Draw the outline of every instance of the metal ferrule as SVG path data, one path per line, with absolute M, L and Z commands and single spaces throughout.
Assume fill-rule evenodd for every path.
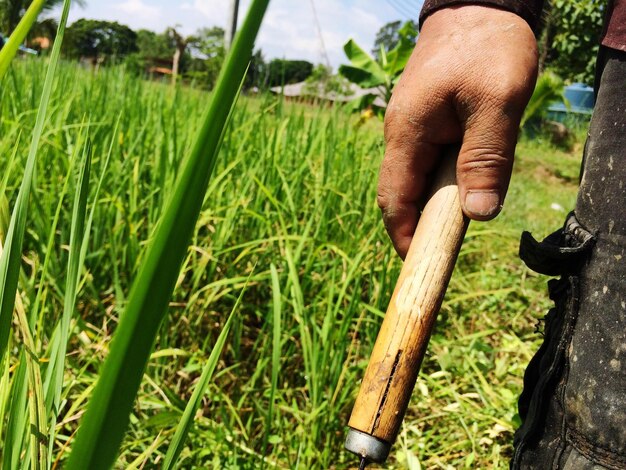
M 391 446 L 391 444 L 368 434 L 349 427 L 349 429 L 345 443 L 345 449 L 364 459 L 370 462 L 379 463 L 383 463 L 387 459 Z

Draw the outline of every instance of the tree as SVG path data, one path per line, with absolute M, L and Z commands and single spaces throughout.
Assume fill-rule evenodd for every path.
M 172 75 L 172 81 L 175 82 L 176 81 L 180 71 L 180 62 L 186 51 L 188 46 L 196 40 L 195 36 L 183 37 L 175 28 L 171 27 L 166 30 L 166 34 L 172 39 L 175 47 L 173 56 Z
M 141 29 L 136 32 L 137 36 L 136 44 L 138 52 L 127 55 L 125 59 L 126 70 L 139 76 L 143 76 L 147 70 L 154 66 L 168 67 L 168 63 L 170 63 L 175 50 L 175 46 L 171 38 L 165 33 L 157 33 L 145 29 Z
M 224 30 L 219 27 L 214 27 L 210 28 L 202 28 L 197 31 L 194 36 L 194 40 L 189 44 L 190 57 L 188 70 L 186 71 L 185 76 L 194 80 L 199 84 L 207 88 L 212 89 L 215 84 L 225 58 Z
M 168 28 L 165 32 L 160 34 L 146 30 L 137 30 L 137 40 L 138 52 L 128 57 L 126 63 L 128 69 L 138 74 L 142 74 L 151 66 L 169 67 L 171 63 L 174 80 L 183 77 L 198 86 L 211 89 L 215 84 L 225 56 L 224 45 L 224 29 L 217 27 L 199 29 L 195 34 L 185 37 L 175 28 Z
M 3 32 L 8 35 L 13 31 L 32 2 L 32 0 L 0 0 L 0 32 Z M 46 12 L 63 3 L 63 0 L 47 0 L 43 6 L 42 13 Z M 78 0 L 73 3 L 81 5 L 85 4 L 82 0 Z
M 605 3 L 594 0 L 553 0 L 547 8 L 545 15 L 546 19 L 540 40 L 540 65 L 542 69 L 548 67 L 556 72 L 568 81 L 577 81 L 589 84 L 593 83 L 594 76 L 595 60 L 598 50 L 598 39 L 601 32 Z
M 223 58 L 225 54 L 225 47 L 224 38 L 225 32 L 223 28 L 214 26 L 210 28 L 201 28 L 194 35 L 195 39 L 191 46 L 194 52 L 207 59 Z
M 165 33 L 156 33 L 152 31 L 144 29 L 136 31 L 137 37 L 136 43 L 138 50 L 138 54 L 143 58 L 157 58 L 159 59 L 170 58 L 174 55 L 175 45 L 171 38 Z
M 255 87 L 259 89 L 263 89 L 267 87 L 269 69 L 268 68 L 268 64 L 266 63 L 261 50 L 257 50 L 253 55 L 244 81 L 244 88 L 249 89 Z
M 38 22 L 36 22 L 33 26 L 29 32 L 27 37 L 29 46 L 35 48 L 35 49 L 40 48 L 40 44 L 36 43 L 31 46 L 30 44 L 34 39 L 45 38 L 49 40 L 51 44 L 56 37 L 56 33 L 58 28 L 58 22 L 53 18 L 48 18 Z
M 274 59 L 269 63 L 268 78 L 268 87 L 277 86 L 301 82 L 311 75 L 313 68 L 313 64 L 307 61 L 299 60 Z
M 400 32 L 403 25 L 399 19 L 398 21 L 390 22 L 381 27 L 377 33 L 372 51 L 372 54 L 378 58 L 380 54 L 381 48 L 387 53 L 394 49 L 398 44 L 402 38 Z M 409 37 L 414 43 L 417 37 L 418 26 L 416 22 L 411 22 L 412 26 L 412 30 Z
M 173 40 L 175 49 L 172 64 L 172 81 L 175 82 L 180 72 L 180 67 L 181 61 L 187 52 L 187 48 L 198 47 L 202 47 L 203 45 L 202 41 L 205 41 L 204 45 L 205 45 L 215 39 L 213 37 L 210 39 L 196 35 L 185 37 L 180 34 L 175 28 L 168 28 L 165 33 Z M 207 31 L 214 35 L 216 30 L 221 31 L 222 37 L 222 49 L 223 47 L 223 42 L 224 30 L 220 28 L 204 28 L 199 30 L 200 35 L 204 34 L 206 37 Z
M 137 34 L 129 28 L 116 22 L 97 20 L 80 19 L 72 24 L 67 30 L 66 53 L 71 58 L 91 57 L 95 62 L 99 59 L 122 58 L 129 54 L 137 51 Z

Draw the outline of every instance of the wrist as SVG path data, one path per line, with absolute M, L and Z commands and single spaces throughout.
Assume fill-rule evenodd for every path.
M 420 27 L 424 24 L 425 20 L 436 11 L 457 6 L 483 6 L 508 11 L 515 14 L 524 20 L 532 30 L 536 30 L 539 25 L 543 6 L 543 0 L 527 0 L 523 1 L 513 0 L 425 0 L 419 19 Z
M 444 51 L 456 50 L 459 54 L 467 59 L 474 57 L 481 61 L 488 60 L 489 56 L 498 56 L 503 60 L 513 60 L 518 61 L 527 58 L 531 62 L 536 59 L 537 41 L 527 22 L 514 13 L 502 9 L 479 5 L 462 5 L 443 8 L 436 11 L 425 20 L 418 42 L 418 48 L 420 40 L 429 43 L 428 49 L 434 48 Z

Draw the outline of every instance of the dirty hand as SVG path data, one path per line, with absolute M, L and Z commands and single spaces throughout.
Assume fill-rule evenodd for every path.
M 537 49 L 535 37 L 527 23 L 516 14 L 490 7 L 468 5 L 442 9 L 429 16 L 424 23 L 415 49 L 390 101 L 385 118 L 386 153 L 380 170 L 378 200 L 387 230 L 400 257 L 405 258 L 419 215 L 419 211 L 430 176 L 445 146 L 461 143 L 457 172 L 461 203 L 466 216 L 476 220 L 489 220 L 499 213 L 508 187 L 520 120 L 524 109 L 533 91 L 537 73 Z

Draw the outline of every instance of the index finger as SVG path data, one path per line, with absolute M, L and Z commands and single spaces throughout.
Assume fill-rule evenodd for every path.
M 421 141 L 410 136 L 388 138 L 385 154 L 380 170 L 377 201 L 382 213 L 384 224 L 396 250 L 403 260 L 406 255 L 419 218 L 421 201 L 428 184 L 428 175 L 432 172 L 441 150 L 441 146 L 432 143 Z

